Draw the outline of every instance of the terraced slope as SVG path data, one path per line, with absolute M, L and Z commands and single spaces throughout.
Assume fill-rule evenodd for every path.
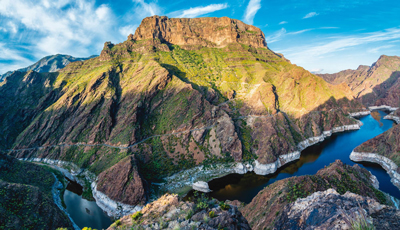
M 140 177 L 145 180 L 153 181 L 200 164 L 210 164 L 256 160 L 262 164 L 274 162 L 282 155 L 299 150 L 298 144 L 308 138 L 322 135 L 324 131 L 348 124 L 358 123 L 346 113 L 362 109 L 362 104 L 353 101 L 351 90 L 345 85 L 332 85 L 302 68 L 292 64 L 282 56 L 268 49 L 264 41 L 264 34 L 257 28 L 229 18 L 170 19 L 166 17 L 156 16 L 144 19 L 134 35 L 130 35 L 127 41 L 116 45 L 106 42 L 100 56 L 83 62 L 74 62 L 55 74 L 15 73 L 16 77 L 10 78 L 0 86 L 0 118 L 14 120 L 16 126 L 10 126 L 8 121 L 1 123 L 0 129 L 7 133 L 0 142 L 1 148 L 17 158 L 48 158 L 71 162 L 98 175 L 130 155 L 136 156 Z M 129 183 L 130 178 L 138 176 L 128 173 L 125 178 L 120 178 L 112 183 Z M 210 37 L 206 28 L 218 28 L 219 33 Z

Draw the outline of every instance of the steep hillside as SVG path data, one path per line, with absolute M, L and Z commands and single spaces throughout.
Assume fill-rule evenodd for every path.
M 400 57 L 396 56 L 390 56 L 382 55 L 371 67 L 365 66 L 361 66 L 356 70 L 345 70 L 335 74 L 321 74 L 319 75 L 327 81 L 333 84 L 341 84 L 346 83 L 353 90 L 355 94 L 366 106 L 375 105 L 389 105 L 395 107 L 399 107 L 400 103 L 399 95 L 400 83 Z
M 280 156 L 302 150 L 306 145 L 301 141 L 317 136 L 324 138 L 324 132 L 350 124 L 357 128 L 359 123 L 347 113 L 361 110 L 363 105 L 353 100 L 351 89 L 344 84 L 334 86 L 292 63 L 267 48 L 262 30 L 233 19 L 223 18 L 171 19 L 155 16 L 144 19 L 134 35 L 129 36 L 127 41 L 115 45 L 107 42 L 99 57 L 87 60 L 74 62 L 55 74 L 14 73 L 15 77 L 9 78 L 0 86 L 0 116 L 3 122 L 0 127 L 5 135 L 0 143 L 1 148 L 8 153 L 19 158 L 49 158 L 73 163 L 98 175 L 117 164 L 128 171 L 117 183 L 125 183 L 135 177 L 135 189 L 143 190 L 147 181 L 158 180 L 174 173 L 203 164 L 227 163 L 257 160 L 260 165 L 280 161 Z M 140 204 L 144 199 L 124 199 L 119 192 L 111 193 L 108 189 L 110 181 L 106 181 L 102 186 L 106 195 L 133 205 Z M 132 156 L 130 168 L 126 162 L 127 156 Z M 207 33 L 213 27 L 218 33 Z M 11 126 L 11 121 L 18 125 Z M 121 184 L 120 188 L 127 189 Z
M 72 228 L 72 223 L 66 214 L 60 210 L 55 203 L 53 198 L 52 191 L 54 185 L 56 181 L 52 173 L 39 166 L 30 163 L 18 161 L 12 157 L 0 154 L 0 229 L 55 229 L 61 227 L 65 227 Z
M 67 65 L 72 62 L 79 61 L 83 61 L 97 56 L 93 56 L 86 58 L 76 58 L 69 55 L 64 55 L 58 54 L 56 55 L 47 56 L 41 59 L 37 62 L 30 66 L 16 70 L 16 71 L 21 72 L 28 72 L 32 70 L 32 71 L 39 72 L 55 72 L 63 68 Z M 4 80 L 8 76 L 12 75 L 13 71 L 10 71 L 6 73 L 1 75 L 0 76 L 0 82 Z
M 337 209 L 342 208 L 344 213 L 349 214 L 360 205 L 364 208 L 366 197 L 372 198 L 375 206 L 382 208 L 380 204 L 388 204 L 392 205 L 390 198 L 374 187 L 370 173 L 366 170 L 361 168 L 357 165 L 353 166 L 344 165 L 341 161 L 338 160 L 326 168 L 319 170 L 316 175 L 295 177 L 289 178 L 275 182 L 259 192 L 252 202 L 240 209 L 244 216 L 249 222 L 253 229 L 307 229 L 311 226 L 320 227 L 323 229 L 332 229 L 332 225 L 337 227 L 340 222 L 343 224 L 344 215 Z M 332 188 L 337 190 L 323 193 L 323 196 L 331 194 L 335 195 L 323 201 L 315 199 L 320 196 L 322 192 Z M 362 196 L 349 196 L 348 193 L 354 193 Z M 301 207 L 292 207 L 297 205 L 301 203 Z M 395 221 L 399 218 L 394 216 Z M 346 199 L 353 197 L 357 199 Z M 339 229 L 348 229 L 346 228 L 336 228 Z M 345 195 L 342 197 L 338 194 Z

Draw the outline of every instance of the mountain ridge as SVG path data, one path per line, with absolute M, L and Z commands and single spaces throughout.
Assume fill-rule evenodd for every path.
M 83 61 L 97 56 L 98 55 L 93 55 L 87 58 L 76 58 L 69 55 L 57 54 L 55 55 L 50 55 L 42 58 L 38 61 L 30 66 L 13 71 L 9 71 L 1 75 L 0 76 L 0 82 L 5 80 L 5 78 L 9 76 L 14 72 L 16 71 L 21 72 L 27 72 L 32 70 L 38 72 L 55 72 L 63 68 L 70 63 L 76 61 Z

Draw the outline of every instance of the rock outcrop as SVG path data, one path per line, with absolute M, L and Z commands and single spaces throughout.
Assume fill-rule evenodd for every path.
M 305 198 L 313 193 L 325 191 L 331 188 L 335 189 L 340 194 L 344 194 L 349 191 L 365 197 L 369 197 L 379 203 L 394 206 L 389 195 L 383 193 L 375 188 L 376 184 L 376 179 L 366 170 L 357 165 L 351 166 L 345 165 L 338 160 L 326 168 L 319 170 L 316 175 L 293 177 L 277 181 L 269 185 L 255 196 L 251 203 L 240 209 L 243 214 L 251 225 L 252 229 L 278 228 L 285 223 L 277 220 L 288 214 L 286 208 L 300 198 Z M 300 222 L 299 224 L 306 229 L 307 222 Z M 333 214 L 331 219 L 336 219 Z M 314 217 L 319 218 L 319 214 Z
M 341 195 L 332 188 L 322 192 L 316 192 L 305 198 L 301 198 L 290 204 L 286 205 L 278 219 L 275 220 L 274 229 L 352 229 L 352 225 L 359 224 L 365 228 L 386 229 L 398 229 L 400 226 L 400 211 L 382 204 L 373 199 L 348 192 L 343 195 Z
M 128 156 L 110 168 L 103 172 L 99 174 L 97 181 L 97 190 L 105 194 L 110 198 L 117 201 L 130 205 L 136 205 L 143 206 L 147 200 L 146 197 L 148 195 L 146 189 L 147 185 L 145 180 L 143 179 L 138 171 L 138 168 L 136 160 L 133 156 Z
M 203 18 L 169 18 L 165 16 L 153 16 L 143 19 L 141 24 L 136 30 L 135 35 L 130 35 L 128 39 L 136 40 L 137 41 L 151 39 L 158 39 L 162 42 L 181 46 L 192 45 L 196 45 L 204 47 L 223 47 L 231 43 L 239 43 L 249 45 L 255 48 L 266 48 L 267 46 L 263 32 L 258 28 L 254 26 L 246 24 L 238 20 L 226 17 L 218 18 L 213 17 Z

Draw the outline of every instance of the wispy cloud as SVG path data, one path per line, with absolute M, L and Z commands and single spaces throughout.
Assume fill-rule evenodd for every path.
M 284 28 L 280 29 L 280 30 L 276 32 L 271 35 L 270 35 L 265 38 L 268 44 L 269 43 L 273 43 L 282 39 L 286 34 L 286 30 L 287 29 Z
M 298 31 L 290 32 L 286 34 L 288 35 L 295 35 L 304 33 L 315 29 L 310 28 L 312 29 L 306 29 Z
M 311 12 L 307 14 L 302 18 L 305 19 L 310 18 L 315 16 L 319 15 L 319 14 L 315 12 Z
M 133 2 L 137 4 L 134 10 L 134 12 L 136 15 L 136 17 L 142 18 L 151 16 L 155 15 L 159 15 L 161 13 L 161 9 L 160 8 L 157 4 L 153 2 L 147 3 L 143 0 L 133 0 Z
M 248 24 L 253 24 L 253 21 L 256 14 L 261 7 L 261 0 L 250 0 L 248 5 L 247 6 L 245 13 L 243 17 L 243 21 Z
M 395 45 L 384 45 L 378 42 L 383 42 L 388 43 L 400 39 L 400 28 L 397 27 L 371 33 L 367 33 L 345 36 L 339 36 L 327 38 L 323 38 L 327 41 L 313 42 L 312 45 L 299 45 L 291 47 L 285 50 L 280 50 L 284 55 L 295 63 L 303 66 L 312 65 L 311 63 L 319 62 L 324 59 L 330 60 L 333 57 L 338 56 L 337 52 L 342 52 L 357 48 L 361 48 L 368 51 L 370 53 L 379 53 L 381 50 L 393 48 Z M 382 45 L 377 47 L 372 47 L 374 45 Z M 323 67 L 328 70 L 328 67 Z M 371 47 L 369 50 L 368 47 Z
M 281 21 L 279 24 L 280 25 L 289 23 L 286 21 Z
M 321 27 L 318 29 L 339 29 L 339 27 Z
M 221 10 L 225 9 L 229 7 L 228 4 L 224 3 L 226 4 L 213 4 L 206 6 L 201 6 L 183 10 L 176 11 L 169 14 L 169 16 L 173 17 L 184 18 L 193 18 L 206 14 Z
M 313 69 L 309 71 L 314 74 L 319 74 L 323 72 L 325 70 L 320 68 L 318 69 Z
M 309 31 L 314 30 L 313 28 L 301 30 L 300 31 L 288 32 L 287 32 L 285 28 L 283 28 L 268 36 L 266 38 L 267 43 L 273 43 L 282 40 L 285 36 L 290 35 L 296 35 L 304 33 Z
M 388 49 L 396 46 L 394 45 L 385 45 L 381 46 L 368 49 L 367 52 L 372 53 L 380 53 L 382 49 L 383 50 Z

